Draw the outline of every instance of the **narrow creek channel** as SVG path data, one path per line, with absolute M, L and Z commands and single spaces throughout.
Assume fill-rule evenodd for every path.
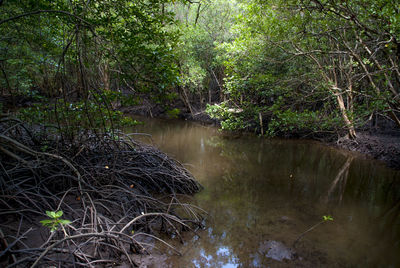
M 400 172 L 385 168 L 381 163 L 369 160 L 310 141 L 297 140 L 263 139 L 249 135 L 238 137 L 221 134 L 217 129 L 190 122 L 175 120 L 141 119 L 145 124 L 131 128 L 129 132 L 150 133 L 155 145 L 184 164 L 204 187 L 203 191 L 195 195 L 192 202 L 205 209 L 209 214 L 205 230 L 200 231 L 200 237 L 187 234 L 185 245 L 172 242 L 184 254 L 180 257 L 172 255 L 165 259 L 163 267 L 400 267 Z M 293 248 L 293 243 L 299 235 L 322 220 L 323 215 L 331 215 L 334 220 L 325 222 L 303 236 Z M 147 136 L 134 135 L 145 142 L 151 142 Z

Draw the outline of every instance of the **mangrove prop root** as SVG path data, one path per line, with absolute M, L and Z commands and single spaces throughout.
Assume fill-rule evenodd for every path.
M 45 132 L 40 126 L 27 126 L 16 120 L 4 118 L 0 121 L 0 218 L 1 242 L 0 249 L 0 267 L 39 267 L 43 266 L 82 267 L 90 267 L 115 263 L 137 266 L 131 254 L 148 252 L 150 238 L 152 248 L 155 242 L 180 254 L 173 246 L 160 238 L 161 234 L 173 235 L 182 240 L 181 232 L 185 230 L 195 231 L 202 224 L 205 213 L 198 207 L 179 202 L 178 197 L 200 191 L 201 187 L 192 176 L 181 164 L 154 148 L 135 141 L 121 133 L 116 137 L 106 133 L 100 137 L 86 133 L 70 144 L 63 143 L 56 133 Z M 63 211 L 62 218 L 72 221 L 67 225 L 60 225 L 54 233 L 40 224 L 40 220 L 46 219 L 45 211 L 59 211 Z

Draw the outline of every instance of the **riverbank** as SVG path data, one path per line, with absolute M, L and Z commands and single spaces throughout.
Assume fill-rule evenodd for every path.
M 344 138 L 332 140 L 332 135 L 327 136 L 319 135 L 318 138 L 314 138 L 308 135 L 293 135 L 288 138 L 301 139 L 304 137 L 314 139 L 327 145 L 346 150 L 359 153 L 367 157 L 375 159 L 382 162 L 389 167 L 395 169 L 400 170 L 400 131 L 387 127 L 382 130 L 375 130 L 374 132 L 358 130 L 357 138 L 353 140 Z M 200 111 L 193 114 L 187 113 L 183 113 L 179 115 L 179 118 L 200 123 L 219 127 L 219 121 L 210 117 L 205 111 Z M 136 114 L 142 116 L 149 116 L 159 118 L 168 118 L 168 115 L 161 109 L 152 108 L 146 104 L 145 106 L 134 109 L 128 109 L 124 111 L 132 114 Z M 289 137 L 285 137 L 277 136 L 281 138 L 287 138 Z
M 356 139 L 341 138 L 333 141 L 331 136 L 321 137 L 314 139 L 327 145 L 346 150 L 359 153 L 365 156 L 381 161 L 390 168 L 400 170 L 400 132 L 393 129 L 380 131 L 379 130 L 374 133 L 367 131 L 358 131 Z M 194 116 L 188 115 L 187 120 L 191 120 L 197 122 L 219 126 L 219 122 L 211 118 L 205 113 L 199 113 L 199 116 Z M 297 139 L 302 139 L 302 136 L 296 136 Z M 286 137 L 277 136 L 281 138 L 288 138 Z M 306 136 L 308 140 L 311 137 Z
M 355 140 L 343 139 L 333 143 L 327 143 L 330 145 L 351 151 L 357 152 L 380 161 L 384 162 L 388 167 L 400 170 L 400 132 L 391 131 L 385 133 L 371 134 L 368 132 L 359 132 Z

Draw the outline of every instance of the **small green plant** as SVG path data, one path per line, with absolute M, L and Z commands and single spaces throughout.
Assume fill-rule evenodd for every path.
M 322 221 L 319 222 L 314 225 L 307 230 L 300 234 L 294 242 L 293 245 L 294 248 L 297 243 L 303 236 L 311 231 L 321 224 L 327 222 L 332 221 L 334 220 L 332 216 L 330 215 L 325 215 L 323 216 L 322 217 Z
M 325 221 L 333 221 L 333 217 L 329 215 L 325 216 L 324 214 L 323 219 Z
M 46 211 L 46 215 L 51 219 L 48 219 L 40 221 L 42 224 L 42 225 L 47 227 L 50 228 L 51 232 L 53 232 L 57 230 L 60 224 L 61 225 L 66 225 L 71 223 L 71 221 L 59 218 L 63 215 L 63 211 L 56 211 L 58 212 L 50 211 Z

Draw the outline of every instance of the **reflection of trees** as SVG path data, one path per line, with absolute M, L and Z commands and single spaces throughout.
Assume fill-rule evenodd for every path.
M 285 229 L 268 225 L 268 221 L 276 221 L 276 217 L 289 213 L 297 215 L 293 210 L 299 209 L 299 214 L 303 212 L 308 213 L 309 218 L 317 219 L 326 213 L 334 213 L 344 231 L 343 236 L 349 235 L 348 241 L 362 239 L 362 235 L 371 236 L 364 241 L 375 241 L 372 236 L 376 231 L 378 226 L 369 226 L 360 233 L 352 234 L 351 230 L 360 222 L 365 227 L 377 210 L 383 210 L 386 205 L 393 203 L 388 198 L 382 199 L 386 195 L 392 195 L 396 192 L 400 193 L 398 186 L 395 191 L 389 190 L 391 171 L 362 160 L 316 145 L 305 144 L 287 141 L 283 142 L 254 141 L 250 139 L 239 140 L 229 140 L 217 137 L 206 144 L 219 149 L 220 161 L 225 163 L 223 173 L 217 178 L 209 178 L 208 185 L 210 200 L 206 207 L 214 208 L 211 214 L 218 215 L 214 224 L 213 234 L 217 236 L 224 231 L 230 234 L 213 245 L 215 240 L 207 240 L 203 246 L 209 247 L 208 254 L 212 255 L 220 245 L 229 245 L 233 253 L 244 267 L 252 266 L 250 255 L 259 257 L 256 253 L 255 244 L 263 239 L 272 239 L 273 234 L 270 229 L 281 232 Z M 366 248 L 365 251 L 382 250 L 381 256 L 387 256 L 383 251 L 391 251 L 392 240 L 385 243 L 381 249 Z M 397 218 L 400 205 L 391 210 Z M 344 238 L 333 245 L 346 246 Z M 346 221 L 347 214 L 355 217 L 355 221 Z M 266 209 L 275 216 L 262 215 Z M 357 262 L 361 256 L 351 256 L 353 261 Z M 325 205 L 317 206 L 321 199 L 325 200 Z M 303 216 L 299 216 L 298 220 L 308 222 Z M 357 243 L 361 248 L 368 242 Z M 390 226 L 398 229 L 393 221 Z M 294 234 L 298 231 L 288 230 Z M 380 258 L 371 261 L 379 262 Z M 271 204 L 265 206 L 266 202 Z
M 314 143 L 280 140 L 262 140 L 252 137 L 243 137 L 239 139 L 226 139 L 208 129 L 189 124 L 181 124 L 170 126 L 156 123 L 153 127 L 162 129 L 152 136 L 162 149 L 177 157 L 181 161 L 193 165 L 193 172 L 205 187 L 204 191 L 197 196 L 199 205 L 213 215 L 212 222 L 208 223 L 210 233 L 203 233 L 193 258 L 198 259 L 200 266 L 220 267 L 222 263 L 238 261 L 244 267 L 252 267 L 254 258 L 263 258 L 257 252 L 259 243 L 269 239 L 282 241 L 289 245 L 297 235 L 319 220 L 322 215 L 333 214 L 336 223 L 327 225 L 309 236 L 310 241 L 330 239 L 329 233 L 339 234 L 328 244 L 332 247 L 356 247 L 363 248 L 366 244 L 364 255 L 378 255 L 377 259 L 372 259 L 372 263 L 381 261 L 395 251 L 391 246 L 400 239 L 399 229 L 400 193 L 399 174 L 367 161 L 358 159 Z M 353 262 L 361 261 L 360 266 L 369 259 L 362 256 L 360 260 L 354 252 Z M 292 220 L 292 224 L 283 223 L 278 220 L 283 216 L 289 216 Z M 229 254 L 216 254 L 221 248 L 225 248 Z M 399 259 L 400 256 L 391 256 L 385 263 Z M 383 239 L 376 239 L 373 235 L 378 235 Z M 204 140 L 204 151 L 200 139 Z M 203 257 L 198 256 L 201 248 Z M 328 201 L 320 204 L 321 199 Z M 260 262 L 266 262 L 264 257 Z
M 393 243 L 395 248 L 396 248 L 397 252 L 400 250 L 400 227 L 399 229 L 400 223 L 400 199 L 395 203 L 385 209 L 376 219 L 376 221 L 379 225 L 380 229 L 380 237 L 378 246 L 384 250 L 385 244 Z M 398 253 L 394 253 L 394 257 L 393 255 L 392 258 L 396 258 Z
M 346 182 L 347 182 L 350 164 L 352 163 L 354 157 L 350 156 L 349 156 L 346 161 L 340 169 L 339 169 L 338 173 L 335 178 L 332 182 L 327 193 L 327 194 L 324 199 L 326 204 L 330 200 L 333 193 L 336 188 L 340 188 L 338 192 L 339 192 L 339 203 L 342 201 L 344 192 L 346 187 Z
M 269 184 L 274 190 L 291 197 L 291 198 L 310 199 L 317 201 L 319 196 L 326 193 L 327 188 L 331 181 L 336 175 L 343 157 L 334 153 L 321 146 L 316 146 L 312 144 L 287 141 L 262 141 L 246 138 L 240 141 L 223 139 L 220 137 L 214 137 L 206 143 L 220 150 L 220 162 L 229 162 L 229 169 L 224 172 L 225 177 L 232 179 L 232 174 L 236 175 L 239 182 L 242 180 L 237 174 L 244 176 L 250 176 L 256 183 L 263 184 Z

